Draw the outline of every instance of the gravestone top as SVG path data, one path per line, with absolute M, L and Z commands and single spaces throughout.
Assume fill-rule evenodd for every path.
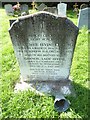
M 36 8 L 40 11 L 43 11 L 47 6 L 43 3 L 41 4 L 39 4 L 41 5 Z
M 63 3 L 59 3 L 57 7 L 58 9 L 58 15 L 61 17 L 66 17 L 66 14 L 67 4 Z
M 90 23 L 89 25 L 90 15 L 90 8 L 88 6 L 87 8 L 81 9 L 79 12 L 78 22 L 78 26 L 80 29 L 84 26 L 88 28 L 89 30 L 90 28 Z
M 11 4 L 7 4 L 3 7 L 5 7 L 6 14 L 9 15 L 14 15 L 14 11 Z
M 83 9 L 88 7 L 88 5 L 86 4 L 81 4 L 80 9 Z
M 57 14 L 57 8 L 55 7 L 48 7 L 44 8 L 44 11 L 50 12 L 56 14 Z
M 26 12 L 30 11 L 29 10 L 28 5 L 26 4 L 22 4 L 20 7 L 21 13 Z
M 0 0 L 0 8 L 2 8 L 2 2 Z

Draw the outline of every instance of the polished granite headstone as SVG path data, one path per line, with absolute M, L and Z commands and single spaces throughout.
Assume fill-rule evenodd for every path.
M 71 93 L 70 89 L 71 87 L 69 78 L 73 55 L 77 37 L 78 33 L 78 29 L 70 20 L 66 18 L 60 17 L 51 13 L 42 11 L 34 14 L 18 18 L 16 21 L 11 20 L 11 26 L 9 30 L 10 35 L 17 59 L 19 63 L 22 80 L 27 83 L 33 86 L 37 90 L 41 92 L 53 94 L 52 95 L 60 94 L 60 93 L 65 95 Z

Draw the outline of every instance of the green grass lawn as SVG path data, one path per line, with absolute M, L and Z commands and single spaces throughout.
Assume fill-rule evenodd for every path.
M 23 92 L 14 93 L 14 86 L 17 81 L 19 81 L 20 77 L 19 79 L 20 70 L 19 72 L 19 66 L 15 57 L 14 52 L 10 38 L 8 31 L 9 27 L 9 19 L 13 18 L 14 17 L 7 16 L 4 9 L 0 9 L 0 18 L 1 22 L 0 23 L 2 28 L 0 32 L 0 39 L 0 63 L 2 71 L 0 75 L 0 77 L 1 91 L 0 97 L 1 97 L 0 105 L 2 109 L 2 111 L 0 108 L 0 116 L 2 119 L 7 118 L 82 118 L 80 119 L 87 118 L 88 116 L 88 110 L 89 106 L 88 99 L 88 92 L 90 91 L 88 85 L 88 37 L 87 30 L 86 28 L 82 28 L 79 32 L 79 33 L 75 50 L 74 55 L 71 71 L 70 75 L 73 81 L 73 85 L 75 90 L 76 95 L 75 97 L 69 96 L 68 97 L 71 103 L 70 107 L 67 111 L 60 114 L 56 111 L 54 109 L 53 103 L 54 101 L 52 97 L 48 96 L 40 96 L 28 90 Z M 69 19 L 73 21 L 76 25 L 77 23 L 77 18 L 75 14 L 73 12 L 69 11 L 67 13 Z M 1 54 L 2 52 L 2 56 Z

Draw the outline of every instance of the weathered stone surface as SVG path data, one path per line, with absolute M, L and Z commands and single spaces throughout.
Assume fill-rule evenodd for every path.
M 42 11 L 46 8 L 48 7 L 43 3 L 41 4 L 39 4 L 41 5 L 36 8 L 40 11 Z
M 0 0 L 0 8 L 2 8 L 2 2 Z
M 81 9 L 79 13 L 78 22 L 78 27 L 81 28 L 84 26 L 86 26 L 89 30 L 90 28 L 90 8 L 89 7 L 87 8 Z
M 3 7 L 5 7 L 6 14 L 9 15 L 14 15 L 14 11 L 11 4 L 7 4 Z
M 69 77 L 71 64 L 77 36 L 78 32 L 78 28 L 69 20 L 66 18 L 62 18 L 56 15 L 46 12 L 39 12 L 34 14 L 19 18 L 19 19 L 12 23 L 11 27 L 9 30 L 15 53 L 20 66 L 21 76 L 23 77 L 23 81 L 25 82 L 32 83 L 32 84 L 37 90 L 42 91 L 48 93 L 56 94 L 58 89 L 59 93 L 61 91 L 66 87 L 70 93 L 69 87 L 70 85 Z M 63 90 L 63 94 L 67 92 Z
M 24 12 L 29 13 L 29 9 L 27 4 L 22 4 L 20 8 L 22 14 Z

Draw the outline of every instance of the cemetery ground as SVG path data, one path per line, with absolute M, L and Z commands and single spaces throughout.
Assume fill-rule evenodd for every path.
M 14 90 L 15 83 L 18 82 L 20 78 L 19 77 L 20 72 L 19 70 L 19 66 L 15 57 L 13 48 L 10 37 L 8 32 L 9 26 L 9 19 L 14 18 L 14 17 L 7 16 L 4 9 L 0 9 L 0 13 L 2 13 L 0 16 L 1 23 L 2 29 L 0 29 L 2 33 L 1 35 L 0 33 L 0 38 L 2 39 L 2 43 L 0 39 L 0 54 L 1 58 L 0 59 L 0 63 L 2 67 L 0 78 L 0 82 L 1 88 L 0 87 L 1 92 L 0 96 L 1 100 L 0 102 L 2 110 L 0 108 L 0 116 L 2 119 L 7 118 L 82 118 L 80 119 L 87 118 L 88 116 L 89 107 L 88 92 L 90 92 L 88 85 L 88 37 L 87 30 L 85 27 L 80 30 L 79 33 L 77 40 L 75 51 L 70 74 L 72 81 L 73 79 L 73 84 L 75 91 L 75 95 L 74 97 L 70 96 L 67 97 L 70 101 L 71 102 L 70 107 L 66 112 L 61 113 L 61 114 L 56 111 L 55 110 L 53 104 L 54 106 L 54 102 L 53 97 L 47 96 L 48 95 L 42 96 L 41 96 L 35 93 L 30 91 L 30 90 L 22 92 L 15 93 Z M 68 18 L 72 20 L 76 25 L 77 23 L 77 18 L 75 14 L 71 11 L 68 11 L 67 14 Z M 2 52 L 2 56 L 1 54 Z

